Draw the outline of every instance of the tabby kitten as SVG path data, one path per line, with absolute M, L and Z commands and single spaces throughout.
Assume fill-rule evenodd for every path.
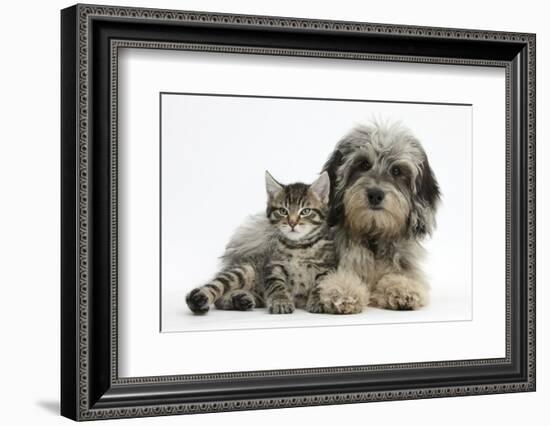
M 300 183 L 281 185 L 266 171 L 266 187 L 268 196 L 267 215 L 251 217 L 252 227 L 239 229 L 229 244 L 223 257 L 224 267 L 210 282 L 191 291 L 186 298 L 187 305 L 196 314 L 206 313 L 213 303 L 218 309 L 247 310 L 267 305 L 271 314 L 292 313 L 296 307 L 305 308 L 311 312 L 328 312 L 328 307 L 321 305 L 318 284 L 327 273 L 335 268 L 337 261 L 326 218 L 328 212 L 329 178 L 326 172 L 310 185 Z
M 263 291 L 265 302 L 271 314 L 290 314 L 297 308 L 305 308 L 311 312 L 321 312 L 325 311 L 321 303 L 319 284 L 326 275 L 336 267 L 337 261 L 334 246 L 326 219 L 328 212 L 328 203 L 330 187 L 329 175 L 325 172 L 310 185 L 299 183 L 283 185 L 278 182 L 266 171 L 266 185 L 268 196 L 267 217 L 276 231 L 276 238 L 264 268 Z

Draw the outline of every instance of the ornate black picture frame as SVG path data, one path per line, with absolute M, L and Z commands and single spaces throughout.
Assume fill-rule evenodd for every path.
M 61 414 L 75 420 L 84 420 L 255 409 L 529 391 L 535 391 L 535 34 L 284 18 L 83 5 L 76 5 L 61 12 L 62 90 L 61 188 L 62 192 L 61 375 Z M 117 51 L 121 47 L 173 49 L 366 60 L 502 67 L 506 72 L 506 230 L 506 354 L 505 358 L 422 363 L 354 366 L 199 375 L 122 378 L 118 377 L 117 336 L 117 95 Z

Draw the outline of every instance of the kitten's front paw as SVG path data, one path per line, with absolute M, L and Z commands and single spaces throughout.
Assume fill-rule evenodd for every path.
M 203 314 L 209 311 L 209 301 L 208 297 L 205 293 L 201 288 L 196 288 L 187 294 L 186 298 L 186 302 L 189 308 L 193 313 L 198 314 Z
M 326 313 L 327 309 L 324 304 L 323 304 L 319 301 L 315 302 L 309 302 L 306 306 L 306 310 L 311 313 Z
M 294 304 L 290 300 L 286 299 L 274 299 L 269 303 L 268 308 L 270 314 L 290 314 L 294 312 L 295 308 Z

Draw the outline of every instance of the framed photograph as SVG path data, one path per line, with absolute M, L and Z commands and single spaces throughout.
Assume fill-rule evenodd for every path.
M 62 306 L 61 412 L 76 420 L 150 416 L 529 391 L 535 391 L 535 38 L 534 34 L 85 5 L 77 5 L 61 11 L 62 87 Z

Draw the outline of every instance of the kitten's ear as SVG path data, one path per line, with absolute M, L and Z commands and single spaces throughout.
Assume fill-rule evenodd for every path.
M 274 199 L 279 192 L 283 190 L 283 186 L 279 183 L 272 177 L 268 171 L 266 171 L 265 174 L 266 185 L 266 189 L 269 199 Z
M 318 198 L 323 204 L 328 205 L 329 201 L 330 187 L 330 181 L 328 173 L 325 171 L 311 184 L 310 189 Z

